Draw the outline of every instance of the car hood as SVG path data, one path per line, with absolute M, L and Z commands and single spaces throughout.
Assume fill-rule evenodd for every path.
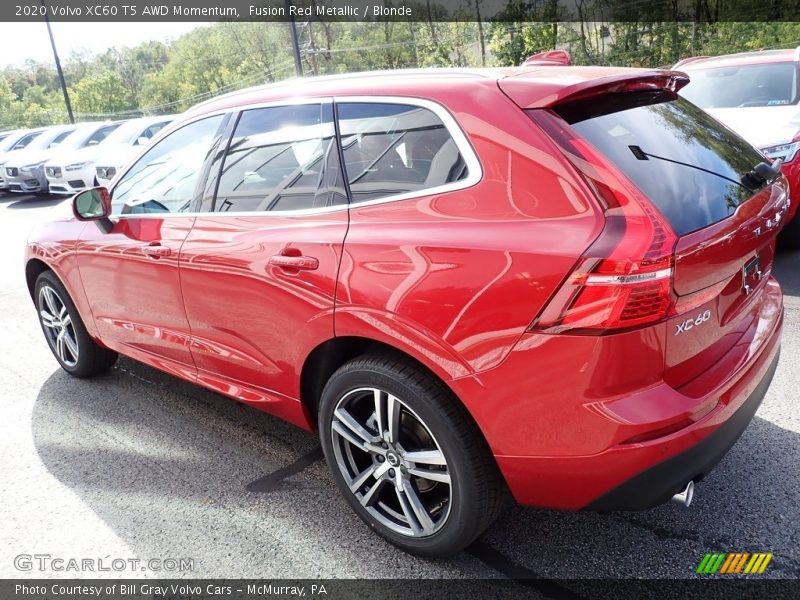
M 800 131 L 800 107 L 793 105 L 787 106 L 731 108 L 706 109 L 710 114 L 733 130 L 753 145 L 759 148 L 790 142 Z
M 47 162 L 49 164 L 63 167 L 70 164 L 85 162 L 94 162 L 105 154 L 101 143 L 93 146 L 65 151 L 56 149 L 52 153 Z
M 16 157 L 25 150 L 14 150 L 10 151 L 0 152 L 0 165 L 4 165 L 8 161 Z
M 21 167 L 26 165 L 47 162 L 54 153 L 56 149 L 42 149 L 38 150 L 22 150 L 12 153 L 6 163 L 6 167 Z

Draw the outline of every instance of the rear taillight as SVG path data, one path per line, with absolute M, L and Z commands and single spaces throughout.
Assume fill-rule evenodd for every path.
M 610 333 L 662 321 L 674 313 L 675 301 L 672 285 L 674 254 L 677 237 L 661 215 L 632 183 L 628 181 L 618 170 L 556 115 L 548 111 L 528 111 L 531 116 L 561 148 L 604 205 L 606 223 L 601 234 L 580 259 L 577 266 L 531 325 L 531 329 L 540 331 L 582 333 Z

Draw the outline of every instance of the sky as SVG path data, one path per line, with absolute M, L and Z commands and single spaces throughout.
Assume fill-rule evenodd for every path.
M 66 61 L 73 50 L 86 49 L 94 53 L 100 53 L 112 47 L 133 46 L 145 41 L 173 39 L 205 23 L 69 23 L 57 22 L 52 24 L 53 33 L 62 63 Z M 0 23 L 0 68 L 10 65 L 21 65 L 27 58 L 39 61 L 54 61 L 45 23 L 7 23 Z

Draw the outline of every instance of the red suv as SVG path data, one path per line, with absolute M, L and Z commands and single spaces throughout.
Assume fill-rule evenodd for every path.
M 89 190 L 73 198 L 74 217 L 46 225 L 31 235 L 25 273 L 47 342 L 61 366 L 77 378 L 107 371 L 120 353 L 281 417 L 307 430 L 318 430 L 327 462 L 344 497 L 363 520 L 396 546 L 424 556 L 446 555 L 465 547 L 490 524 L 508 489 L 521 504 L 561 509 L 646 509 L 677 495 L 688 503 L 694 483 L 710 471 L 749 423 L 764 396 L 777 364 L 783 316 L 782 293 L 771 275 L 778 224 L 787 207 L 786 181 L 753 148 L 676 93 L 688 78 L 677 72 L 533 65 L 509 70 L 399 72 L 304 80 L 234 93 L 192 108 L 105 188 Z

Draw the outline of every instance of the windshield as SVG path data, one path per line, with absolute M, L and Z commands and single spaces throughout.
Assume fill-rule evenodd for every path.
M 741 182 L 743 176 L 765 159 L 755 149 L 699 108 L 682 98 L 639 98 L 631 93 L 624 104 L 612 97 L 555 109 L 585 139 L 591 143 L 622 170 L 656 206 L 679 236 L 698 230 L 728 217 L 755 193 Z
M 689 70 L 690 82 L 679 94 L 702 108 L 756 107 L 793 105 L 798 103 L 798 92 L 797 69 L 794 62 L 779 63 Z
M 168 122 L 168 119 L 159 120 L 145 119 L 135 119 L 124 123 L 111 133 L 108 136 L 106 140 L 108 144 L 132 144 L 142 137 L 150 138 Z
M 57 146 L 74 131 L 74 128 L 64 129 L 60 128 L 55 130 L 46 130 L 34 139 L 27 145 L 27 149 L 32 150 L 40 150 L 53 148 Z
M 96 145 L 103 141 L 107 136 L 119 126 L 118 122 L 101 127 L 95 125 L 80 127 L 58 142 L 59 149 L 76 149 L 88 146 Z M 55 147 L 52 144 L 48 147 Z
M 39 135 L 42 131 L 36 131 L 34 132 L 26 133 L 22 132 L 13 134 L 4 139 L 0 147 L 0 151 L 19 150 L 24 148 Z

